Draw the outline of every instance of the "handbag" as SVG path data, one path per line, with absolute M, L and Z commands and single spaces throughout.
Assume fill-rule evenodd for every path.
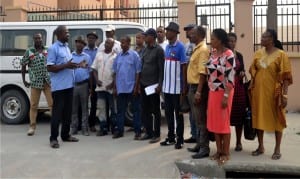
M 247 108 L 252 108 L 250 107 L 251 105 L 250 106 L 251 96 L 251 87 L 252 83 L 251 85 L 252 81 L 250 79 L 249 81 L 246 75 L 244 76 L 243 85 L 246 92 L 246 97 L 247 95 L 246 100 L 246 104 Z
M 182 113 L 188 113 L 190 110 L 190 105 L 188 100 L 188 96 L 186 95 L 181 95 L 180 100 L 180 108 L 179 112 Z
M 251 110 L 250 108 L 246 108 L 246 114 L 244 120 L 244 136 L 246 140 L 254 140 L 256 135 L 256 128 L 255 130 L 252 126 L 252 117 Z

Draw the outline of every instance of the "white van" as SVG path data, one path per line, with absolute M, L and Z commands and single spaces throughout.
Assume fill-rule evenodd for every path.
M 127 35 L 132 38 L 132 46 L 135 42 L 135 36 L 137 32 L 145 31 L 145 26 L 137 23 L 121 21 L 58 21 L 56 22 L 8 22 L 0 23 L 0 92 L 1 96 L 0 100 L 1 114 L 1 120 L 8 124 L 16 124 L 24 122 L 28 116 L 30 105 L 29 98 L 30 94 L 30 90 L 24 86 L 22 81 L 20 60 L 24 54 L 27 48 L 33 45 L 33 35 L 38 32 L 42 34 L 44 45 L 49 47 L 55 40 L 54 31 L 58 25 L 66 25 L 70 33 L 69 46 L 71 50 L 74 50 L 76 36 L 81 35 L 85 35 L 90 32 L 95 31 L 99 37 L 98 45 L 105 39 L 105 35 L 104 28 L 109 24 L 116 26 L 116 39 L 120 41 L 120 37 Z M 39 105 L 39 110 L 47 111 L 47 103 L 44 96 L 42 94 Z M 27 81 L 28 79 L 28 75 L 26 75 Z

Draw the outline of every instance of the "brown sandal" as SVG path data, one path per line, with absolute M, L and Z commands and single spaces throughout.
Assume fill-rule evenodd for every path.
M 209 158 L 212 160 L 218 160 L 220 158 L 221 154 L 217 152 L 218 153 L 216 153 Z
M 281 153 L 274 153 L 271 158 L 274 160 L 279 160 L 281 157 Z
M 252 152 L 252 156 L 258 156 L 264 153 L 264 151 L 260 151 L 260 149 L 256 149 L 256 150 Z
M 219 166 L 223 165 L 230 159 L 229 155 L 221 155 L 219 159 L 218 160 L 218 164 Z

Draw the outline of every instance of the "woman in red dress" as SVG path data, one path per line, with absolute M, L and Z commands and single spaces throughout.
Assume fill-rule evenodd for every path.
M 208 130 L 214 133 L 216 141 L 217 151 L 210 159 L 217 160 L 219 164 L 224 164 L 230 157 L 229 151 L 230 143 L 230 117 L 232 102 L 234 91 L 234 73 L 235 61 L 233 52 L 229 49 L 228 42 L 228 37 L 226 32 L 222 29 L 214 29 L 211 36 L 211 45 L 213 49 L 207 66 L 209 91 L 208 105 L 207 116 L 207 126 Z

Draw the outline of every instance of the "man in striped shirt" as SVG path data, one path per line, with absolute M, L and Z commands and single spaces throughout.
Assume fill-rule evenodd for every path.
M 180 95 L 187 95 L 186 74 L 186 70 L 187 62 L 185 54 L 185 48 L 183 43 L 177 40 L 177 36 L 179 32 L 179 25 L 174 22 L 170 22 L 166 29 L 166 36 L 169 41 L 169 43 L 166 48 L 165 53 L 164 75 L 163 86 L 163 91 L 165 99 L 165 113 L 168 124 L 168 136 L 165 141 L 160 143 L 161 146 L 171 145 L 175 144 L 175 149 L 181 149 L 183 146 L 183 132 L 184 130 L 183 115 L 179 113 L 180 105 Z M 174 131 L 174 113 L 175 111 L 176 125 L 177 123 L 176 132 L 176 136 Z M 177 135 L 177 141 L 174 139 Z

